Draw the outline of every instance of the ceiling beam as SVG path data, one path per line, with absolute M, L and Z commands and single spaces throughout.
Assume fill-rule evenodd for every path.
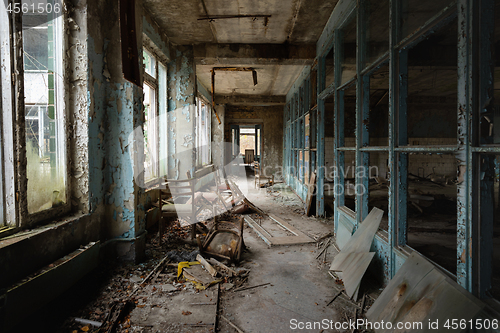
M 244 66 L 257 64 L 266 65 L 274 64 L 278 65 L 303 65 L 312 64 L 316 54 L 316 48 L 315 44 L 296 45 L 284 44 L 199 44 L 194 46 L 194 55 L 196 64 L 203 65 L 240 65 Z
M 276 95 L 225 95 L 215 94 L 215 100 L 216 104 L 238 105 L 255 106 L 260 106 L 283 105 L 286 103 L 286 96 L 284 95 L 280 96 Z

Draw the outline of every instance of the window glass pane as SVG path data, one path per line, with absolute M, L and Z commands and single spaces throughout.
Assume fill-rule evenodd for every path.
M 356 74 L 356 17 L 354 14 L 353 16 L 345 28 L 342 29 L 342 46 L 341 69 L 341 85 L 353 78 Z
M 28 202 L 28 212 L 33 213 L 62 205 L 66 202 L 66 157 L 65 153 L 66 139 L 64 120 L 64 102 L 62 54 L 62 16 L 47 22 L 47 15 L 35 15 L 28 13 L 23 15 L 24 80 L 25 98 L 26 143 L 28 190 L 27 194 Z
M 447 6 L 453 2 L 449 0 L 406 0 L 402 2 L 402 8 L 401 12 L 402 24 L 402 38 L 406 37 L 420 27 L 427 21 L 437 14 Z
M 167 163 L 168 161 L 168 136 L 167 105 L 167 70 L 165 66 L 161 63 L 159 63 L 159 70 L 158 72 L 159 76 L 158 81 L 159 117 L 159 142 L 160 146 L 159 157 L 159 176 L 167 175 L 168 169 Z
M 369 0 L 367 4 L 368 22 L 368 26 L 366 38 L 368 43 L 367 48 L 367 66 L 371 64 L 387 52 L 389 48 L 389 1 Z
M 145 182 L 158 176 L 157 165 L 158 165 L 157 130 L 156 124 L 157 119 L 156 114 L 156 107 L 155 90 L 147 84 L 144 84 L 144 112 L 145 116 L 144 129 L 144 144 L 145 156 L 144 165 L 145 169 L 144 176 Z
M 145 68 L 146 73 L 147 73 L 153 77 L 156 78 L 156 60 L 154 56 L 148 51 L 144 49 L 143 54 L 143 61 Z

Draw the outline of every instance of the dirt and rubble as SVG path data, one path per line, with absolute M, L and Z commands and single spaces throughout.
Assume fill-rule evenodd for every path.
M 354 303 L 342 294 L 331 300 L 342 288 L 342 281 L 333 279 L 328 272 L 331 261 L 338 252 L 332 235 L 333 219 L 317 219 L 305 216 L 300 202 L 292 192 L 275 184 L 276 189 L 251 190 L 247 197 L 251 202 L 266 212 L 279 215 L 291 225 L 299 229 L 316 241 L 309 244 L 268 247 L 250 227 L 245 224 L 243 234 L 245 247 L 238 262 L 230 262 L 201 253 L 203 257 L 216 272 L 215 277 L 205 272 L 209 282 L 204 286 L 188 281 L 179 268 L 179 262 L 195 262 L 199 260 L 200 251 L 196 242 L 190 239 L 190 226 L 183 227 L 176 221 L 166 228 L 161 246 L 157 230 L 149 230 L 147 237 L 146 260 L 141 264 L 120 263 L 104 259 L 98 269 L 86 276 L 74 287 L 25 324 L 19 331 L 76 332 L 260 332 L 292 332 L 290 320 L 314 321 L 325 319 L 344 322 L 346 316 L 352 319 L 356 308 L 358 317 L 362 316 L 361 301 Z M 238 223 L 242 214 L 225 213 L 218 220 Z M 250 209 L 245 213 L 257 220 L 263 216 Z M 378 287 L 360 290 L 362 294 L 378 293 Z M 363 307 L 367 309 L 372 301 L 367 295 Z M 209 230 L 215 222 L 211 219 L 204 223 Z M 202 272 L 198 269 L 188 272 L 195 274 Z M 302 330 L 306 332 L 318 332 L 318 330 Z M 324 329 L 325 333 L 337 330 Z

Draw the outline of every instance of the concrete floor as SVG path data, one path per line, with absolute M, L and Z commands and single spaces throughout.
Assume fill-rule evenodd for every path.
M 342 294 L 331 304 L 327 305 L 342 287 L 329 275 L 328 270 L 337 251 L 333 245 L 328 248 L 326 258 L 315 259 L 322 247 L 315 242 L 309 244 L 270 247 L 247 225 L 244 230 L 244 239 L 248 250 L 243 252 L 239 267 L 251 269 L 243 288 L 268 283 L 268 285 L 240 291 L 225 290 L 224 285 L 210 287 L 205 291 L 197 293 L 189 283 L 177 283 L 175 279 L 177 267 L 168 266 L 159 277 L 150 282 L 136 294 L 137 303 L 127 320 L 118 327 L 118 332 L 214 332 L 211 323 L 217 322 L 217 332 L 237 332 L 222 317 L 226 318 L 244 332 L 338 332 L 318 325 L 322 321 L 344 322 L 354 318 L 355 304 Z M 137 265 L 119 265 L 111 270 L 101 269 L 96 271 L 35 316 L 32 321 L 24 323 L 18 331 L 61 332 L 81 331 L 83 325 L 74 323 L 74 317 L 101 321 L 113 300 L 124 299 L 138 284 L 165 255 L 169 248 L 154 245 L 158 242 L 156 235 L 151 234 L 148 261 Z M 333 231 L 333 220 L 307 217 L 303 214 L 303 203 L 285 184 L 276 184 L 273 191 L 254 188 L 252 172 L 247 172 L 248 178 L 241 178 L 237 180 L 241 188 L 246 188 L 246 197 L 265 212 L 276 215 L 310 237 L 323 236 Z M 372 287 L 370 276 L 366 276 L 361 285 L 364 291 L 375 297 L 379 291 L 378 287 Z M 313 329 L 297 329 L 299 324 L 314 323 L 318 326 Z M 216 305 L 195 305 L 204 302 L 214 302 L 219 299 L 218 314 Z M 188 252 L 194 250 L 193 246 L 186 244 L 176 249 L 185 248 Z M 365 305 L 369 306 L 373 302 L 367 298 Z
M 340 321 L 344 320 L 334 304 L 326 305 L 336 293 L 339 287 L 328 273 L 328 269 L 336 251 L 332 245 L 328 250 L 326 264 L 315 259 L 319 250 L 315 244 L 269 247 L 253 230 L 247 227 L 244 234 L 245 242 L 250 250 L 242 256 L 246 266 L 252 269 L 246 285 L 251 286 L 267 283 L 271 285 L 248 290 L 236 292 L 229 291 L 221 293 L 221 301 L 220 308 L 223 315 L 245 332 L 296 332 L 291 321 L 308 322 L 327 320 Z M 274 185 L 278 192 L 269 193 L 266 188 L 256 190 L 253 186 L 253 179 L 249 176 L 247 197 L 253 203 L 266 212 L 279 216 L 298 229 L 309 235 L 322 235 L 333 231 L 333 220 L 318 219 L 304 216 L 299 213 L 303 205 L 296 195 L 282 184 Z M 219 325 L 221 332 L 230 332 L 234 331 L 223 319 Z M 322 329 L 300 330 L 302 332 L 318 332 Z M 244 188 L 243 180 L 239 179 L 238 184 Z M 327 329 L 322 332 L 331 332 Z

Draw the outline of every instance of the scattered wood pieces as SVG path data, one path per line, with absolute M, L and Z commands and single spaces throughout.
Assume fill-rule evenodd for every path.
M 140 287 L 143 287 L 145 284 L 151 277 L 156 272 L 168 261 L 169 261 L 169 259 L 166 255 L 160 262 L 143 280 L 140 285 Z M 131 296 L 138 290 L 138 286 L 132 293 L 130 296 Z
M 224 264 L 213 258 L 210 258 L 208 261 L 212 264 L 219 267 L 223 270 L 226 271 L 228 276 L 230 277 L 238 275 L 238 273 L 234 270 Z
M 240 333 L 244 333 L 244 331 L 243 331 L 235 325 L 225 317 L 226 316 L 221 315 L 221 318 L 225 320 L 226 322 Z
M 90 325 L 96 327 L 101 327 L 103 323 L 99 322 L 76 317 L 74 318 L 75 322 L 86 325 Z
M 270 283 L 263 283 L 265 284 L 254 285 L 256 286 L 242 287 L 238 288 L 233 290 L 233 292 L 235 292 L 245 290 L 251 289 L 263 286 L 270 285 Z
M 214 277 L 216 277 L 218 273 L 202 256 L 199 253 L 196 258 L 210 274 Z
M 321 255 L 327 248 L 329 245 L 331 241 L 331 239 L 329 239 L 325 244 L 321 250 L 316 257 L 317 260 Z
M 335 236 L 335 233 L 333 232 L 331 232 L 327 234 L 320 237 L 316 240 L 318 243 L 327 238 L 329 238 Z

